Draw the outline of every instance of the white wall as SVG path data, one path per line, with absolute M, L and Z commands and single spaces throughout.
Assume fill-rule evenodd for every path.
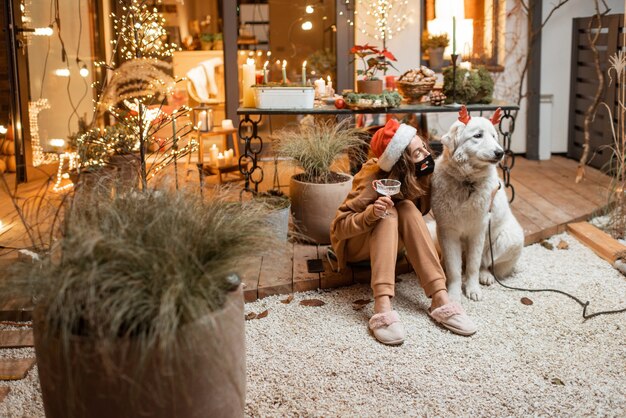
M 420 42 L 421 38 L 420 27 L 420 1 L 416 0 L 409 0 L 406 9 L 407 24 L 403 31 L 387 41 L 387 49 L 392 52 L 398 61 L 393 63 L 397 70 L 391 69 L 386 73 L 389 75 L 400 75 L 406 71 L 420 66 Z M 363 34 L 360 30 L 363 24 L 361 16 L 366 15 L 366 10 L 360 10 L 357 3 L 357 13 L 355 17 L 356 22 L 355 35 L 355 43 L 360 45 L 368 43 L 382 48 L 382 42 Z M 382 73 L 378 76 L 382 79 Z
M 572 18 L 592 16 L 595 12 L 594 0 L 571 0 L 555 12 L 543 30 L 542 35 L 541 90 L 541 95 L 553 95 L 553 101 L 551 127 L 548 132 L 540 131 L 540 142 L 551 141 L 551 149 L 553 153 L 567 152 L 570 87 L 570 76 L 569 71 L 571 64 Z M 611 10 L 610 14 L 617 14 L 624 13 L 625 0 L 605 0 Z M 543 11 L 544 19 L 558 0 L 543 0 Z M 602 2 L 600 2 L 602 12 Z

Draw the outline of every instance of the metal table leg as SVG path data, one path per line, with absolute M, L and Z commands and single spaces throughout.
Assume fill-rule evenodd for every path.
M 238 135 L 245 143 L 244 151 L 238 160 L 240 172 L 244 175 L 244 188 L 242 192 L 249 192 L 254 193 L 258 192 L 258 186 L 263 180 L 264 175 L 262 167 L 258 165 L 258 159 L 263 147 L 263 142 L 258 133 L 258 126 L 262 118 L 261 114 L 256 121 L 246 114 L 239 124 Z M 250 182 L 254 183 L 254 191 L 250 187 Z

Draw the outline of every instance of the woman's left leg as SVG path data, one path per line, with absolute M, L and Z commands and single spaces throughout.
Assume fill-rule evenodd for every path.
M 404 200 L 397 203 L 396 207 L 398 214 L 398 226 L 400 237 L 406 249 L 408 259 L 416 273 L 427 296 L 431 298 L 437 293 L 444 290 L 447 298 L 446 283 L 446 278 L 437 253 L 436 248 L 431 238 L 426 224 L 422 215 L 413 202 L 408 200 Z

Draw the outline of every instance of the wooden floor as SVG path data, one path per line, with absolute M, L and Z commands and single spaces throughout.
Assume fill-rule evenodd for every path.
M 527 245 L 564 231 L 567 223 L 584 220 L 607 205 L 610 178 L 592 168 L 587 169 L 586 179 L 579 184 L 574 184 L 577 162 L 556 155 L 548 161 L 530 161 L 518 156 L 511 174 L 511 182 L 515 189 L 515 198 L 511 206 L 524 231 Z M 269 258 L 257 257 L 253 268 L 241 273 L 246 287 L 245 292 L 247 302 L 271 295 L 348 285 L 356 281 L 369 281 L 369 272 L 368 268 L 350 269 L 340 274 L 333 273 L 326 259 L 326 246 L 305 245 L 291 242 L 286 254 L 280 257 Z M 0 189 L 0 246 L 15 247 L 27 245 L 28 237 L 5 191 Z M 32 204 L 45 188 L 43 180 L 20 185 L 17 193 L 22 204 Z M 280 162 L 276 168 L 278 184 L 286 191 L 290 176 L 296 171 Z M 261 191 L 275 187 L 274 163 L 266 163 L 264 181 L 260 187 Z M 306 259 L 323 259 L 325 270 L 321 273 L 308 273 Z M 0 248 L 0 277 L 4 266 L 16 257 L 16 252 Z M 185 178 L 188 183 L 198 183 L 198 177 L 192 164 L 189 169 L 190 174 Z M 397 272 L 409 271 L 407 260 L 400 260 Z M 216 178 L 207 178 L 206 187 L 212 187 L 217 183 Z M 53 193 L 47 208 L 54 208 L 55 199 Z

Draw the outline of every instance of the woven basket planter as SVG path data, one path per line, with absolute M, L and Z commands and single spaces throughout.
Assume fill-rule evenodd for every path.
M 399 93 L 410 103 L 415 103 L 419 102 L 422 97 L 430 92 L 434 86 L 436 81 L 434 78 L 427 78 L 418 82 L 409 82 L 400 80 L 396 81 L 396 86 Z

